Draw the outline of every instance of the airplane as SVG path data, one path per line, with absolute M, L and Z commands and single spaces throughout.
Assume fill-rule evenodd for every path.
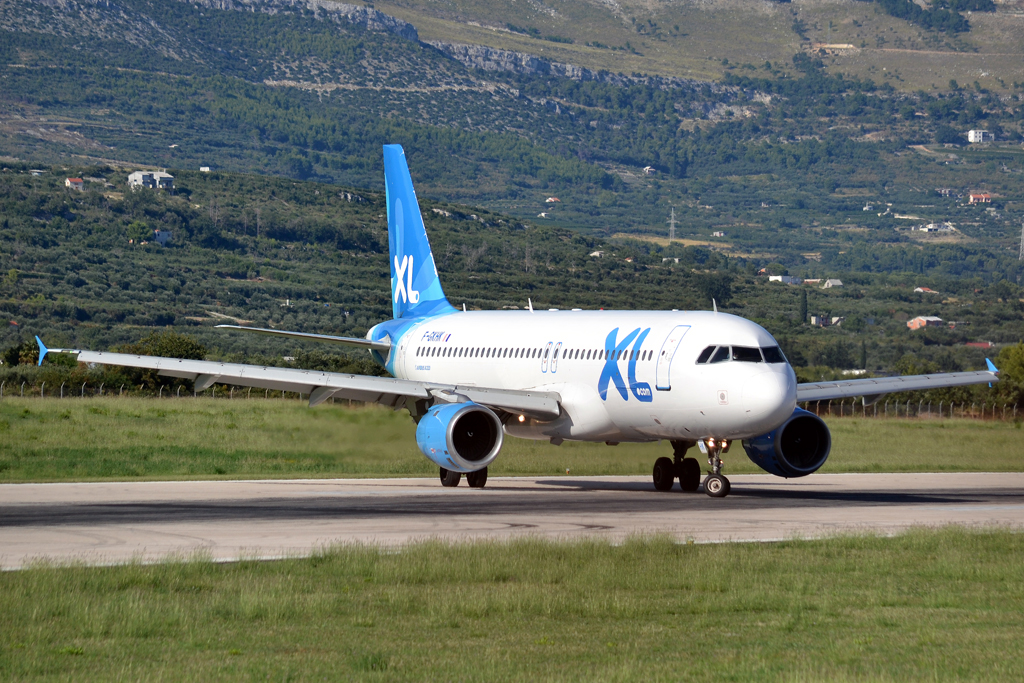
M 762 326 L 736 315 L 713 311 L 533 310 L 476 311 L 456 310 L 444 295 L 402 146 L 384 145 L 384 158 L 393 317 L 372 327 L 362 339 L 221 324 L 217 327 L 302 340 L 329 342 L 366 350 L 392 376 L 381 377 L 71 349 L 48 349 L 37 336 L 40 365 L 48 353 L 75 353 L 79 362 L 150 369 L 162 376 L 190 379 L 198 393 L 218 383 L 308 394 L 310 408 L 334 396 L 407 409 L 416 424 L 417 447 L 438 467 L 442 486 L 456 487 L 464 474 L 470 487 L 485 487 L 489 466 L 500 456 L 505 436 L 548 441 L 556 446 L 567 440 L 608 443 L 670 441 L 673 457 L 658 457 L 652 470 L 654 489 L 666 492 L 678 481 L 683 492 L 701 488 L 701 465 L 686 453 L 694 446 L 709 463 L 702 489 L 710 497 L 727 497 L 732 485 L 722 473 L 724 456 L 739 439 L 748 457 L 763 470 L 786 479 L 807 476 L 823 466 L 831 450 L 831 435 L 824 421 L 797 403 L 858 397 L 868 406 L 886 393 L 996 382 L 999 372 L 989 359 L 985 371 L 860 379 L 800 384 L 776 340 Z

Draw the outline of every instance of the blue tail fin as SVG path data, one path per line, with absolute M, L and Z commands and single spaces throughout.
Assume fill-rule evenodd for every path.
M 385 145 L 383 149 L 387 200 L 393 315 L 395 319 L 436 315 L 455 311 L 444 295 L 426 234 L 403 148 L 399 145 Z

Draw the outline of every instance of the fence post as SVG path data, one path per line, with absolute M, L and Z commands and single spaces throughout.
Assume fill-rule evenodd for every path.
M 124 384 L 122 384 L 119 390 L 119 395 L 120 397 L 123 393 L 123 390 Z
M 41 386 L 41 398 L 45 397 L 44 396 L 45 386 L 45 381 L 44 381 Z
M 84 389 L 86 385 L 86 383 L 84 382 L 81 389 L 81 397 L 84 398 Z
M 939 408 L 939 418 L 941 419 L 942 417 L 943 401 L 940 401 Z
M 249 387 L 247 391 L 247 401 L 250 397 L 251 399 L 251 387 Z
M 229 390 L 229 399 L 233 398 L 233 385 Z
M 180 393 L 181 385 L 178 385 L 176 393 L 176 397 L 179 398 L 180 398 Z
M 1006 414 L 1006 410 L 1007 406 L 1008 405 L 1004 404 L 1002 412 L 1002 416 L 1001 418 L 1004 422 L 1005 420 Z
M 4 389 L 5 382 L 0 382 L 0 399 L 4 398 L 3 397 L 3 387 Z
M 162 384 L 159 389 L 158 396 L 158 398 L 162 398 L 162 391 L 164 387 Z
M 62 382 L 60 389 L 60 398 L 63 398 L 63 390 L 65 383 L 66 382 Z
M 268 399 L 269 397 L 269 389 L 266 389 L 265 392 L 265 399 Z
M 923 399 L 919 400 L 919 402 L 916 417 L 920 417 L 922 405 L 923 403 Z
M 101 383 L 100 387 L 99 388 L 99 395 L 101 396 L 103 395 L 103 391 L 104 383 Z
M 25 396 L 24 395 L 24 392 L 25 382 L 22 382 L 21 387 L 21 397 Z
M 886 416 L 887 418 L 888 410 L 888 401 L 886 401 L 884 405 L 884 416 Z

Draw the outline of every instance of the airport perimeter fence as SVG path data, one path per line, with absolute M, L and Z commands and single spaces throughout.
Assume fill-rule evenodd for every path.
M 0 399 L 15 397 L 55 398 L 59 399 L 104 396 L 150 397 L 160 399 L 205 398 L 231 400 L 306 400 L 309 394 L 215 384 L 203 392 L 195 392 L 191 382 L 167 383 L 154 388 L 125 382 L 110 384 L 105 382 L 91 383 L 87 380 L 80 383 L 66 380 L 60 383 L 43 381 L 38 384 L 17 377 L 15 382 L 0 379 Z M 822 417 L 901 418 L 957 418 L 987 420 L 1018 420 L 1018 405 L 994 402 L 957 403 L 913 401 L 879 401 L 866 405 L 858 398 L 844 400 L 804 402 L 801 407 Z M 362 402 L 340 399 L 349 405 L 361 405 Z M 333 396 L 329 402 L 337 403 Z
M 901 418 L 957 418 L 987 420 L 1007 420 L 1016 421 L 1018 417 L 1018 405 L 994 402 L 951 403 L 943 402 L 935 403 L 922 401 L 878 401 L 872 404 L 866 404 L 859 398 L 842 400 L 804 402 L 801 407 L 821 417 Z

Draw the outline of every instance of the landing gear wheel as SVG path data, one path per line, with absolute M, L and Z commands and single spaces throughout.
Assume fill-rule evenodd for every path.
M 466 477 L 468 485 L 472 488 L 482 488 L 486 485 L 488 474 L 488 470 L 486 467 L 482 469 L 474 472 L 467 473 Z
M 677 474 L 682 491 L 692 492 L 697 491 L 700 485 L 701 472 L 699 462 L 694 458 L 683 458 L 677 469 Z
M 653 470 L 653 479 L 655 488 L 660 491 L 669 491 L 673 487 L 675 472 L 672 460 L 666 457 L 661 457 L 656 460 Z
M 726 477 L 720 474 L 709 474 L 704 481 L 704 485 L 706 494 L 711 497 L 723 497 L 727 496 L 731 488 L 729 481 Z
M 443 487 L 456 487 L 460 482 L 462 477 L 461 473 L 448 470 L 444 468 L 440 468 L 440 480 Z

